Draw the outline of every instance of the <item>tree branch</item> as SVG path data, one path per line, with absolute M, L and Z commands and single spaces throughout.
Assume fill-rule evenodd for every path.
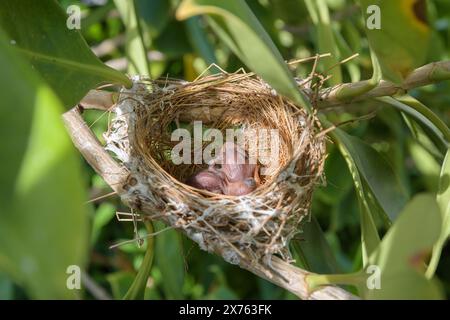
M 123 167 L 119 166 L 103 148 L 85 123 L 80 114 L 80 107 L 75 107 L 63 115 L 64 121 L 71 137 L 75 145 L 93 168 L 119 195 L 123 193 L 130 173 Z M 450 79 L 450 61 L 430 63 L 415 70 L 409 75 L 400 86 L 387 81 L 381 81 L 377 87 L 366 93 L 349 100 L 340 99 L 340 93 L 343 88 L 353 88 L 363 85 L 365 82 L 342 84 L 329 88 L 320 91 L 318 101 L 319 109 L 367 99 L 386 96 L 392 96 L 414 88 Z M 289 291 L 303 299 L 359 299 L 342 289 L 334 286 L 324 286 L 310 293 L 305 279 L 310 273 L 287 263 L 276 257 L 272 257 L 270 268 L 262 264 L 256 265 L 242 259 L 239 266 Z M 95 90 L 91 90 L 80 104 L 83 108 L 107 110 L 111 108 L 117 99 L 117 93 Z M 207 123 L 214 117 L 214 113 L 220 114 L 227 111 L 224 107 L 209 108 L 207 112 L 202 108 L 194 108 L 179 116 L 181 121 L 202 120 Z
M 120 195 L 125 192 L 129 177 L 128 171 L 113 160 L 90 130 L 81 116 L 81 107 L 76 107 L 63 114 L 63 119 L 70 136 L 76 147 L 96 172 Z M 240 266 L 256 275 L 269 281 L 291 292 L 302 299 L 327 300 L 343 300 L 360 299 L 345 290 L 335 286 L 323 286 L 312 292 L 310 291 L 306 282 L 306 276 L 312 273 L 296 267 L 285 262 L 277 257 L 273 256 L 270 262 L 270 267 L 262 264 L 255 264 L 243 259 L 240 262 Z M 154 212 L 146 212 L 145 205 L 141 210 L 148 214 L 154 214 Z M 102 109 L 108 108 L 103 103 L 99 103 Z M 94 106 L 89 104 L 91 108 Z
M 368 99 L 386 96 L 393 96 L 415 88 L 435 83 L 446 80 L 450 80 L 450 61 L 444 61 L 427 64 L 413 71 L 400 86 L 388 81 L 382 80 L 377 87 L 362 95 L 350 99 L 342 99 L 340 93 L 344 88 L 348 93 L 349 89 L 354 89 L 365 84 L 365 81 L 341 84 L 320 90 L 317 103 L 319 108 L 324 108 L 351 103 Z M 118 93 L 95 90 L 91 90 L 87 95 L 80 103 L 84 108 L 88 109 L 92 108 L 105 110 L 114 104 Z M 180 114 L 179 120 L 188 122 L 192 120 L 201 120 L 206 123 L 210 122 L 210 118 L 215 118 L 215 115 L 219 115 L 226 111 L 225 107 L 218 106 L 213 108 L 209 108 L 207 112 L 203 107 L 195 107 L 184 113 Z M 312 94 L 306 89 L 301 89 L 306 91 L 307 94 Z M 298 80 L 299 86 L 302 80 Z
M 401 85 L 396 85 L 388 81 L 382 80 L 377 87 L 366 93 L 349 100 L 344 100 L 340 98 L 341 89 L 356 88 L 364 84 L 365 81 L 363 81 L 352 83 L 340 84 L 333 87 L 321 90 L 319 95 L 318 102 L 319 108 L 334 106 L 367 99 L 388 96 L 393 96 L 415 88 L 450 79 L 450 61 L 443 61 L 428 64 L 417 69 L 410 73 L 409 75 Z

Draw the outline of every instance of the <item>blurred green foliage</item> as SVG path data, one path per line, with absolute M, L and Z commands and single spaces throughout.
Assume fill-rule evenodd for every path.
M 285 0 L 210 1 L 206 0 L 185 1 L 181 12 L 179 0 L 110 0 L 99 6 L 92 1 L 66 0 L 43 2 L 19 0 L 0 4 L 0 68 L 2 72 L 0 110 L 1 164 L 0 179 L 0 299 L 35 298 L 99 298 L 92 290 L 66 290 L 67 265 L 78 264 L 97 287 L 103 288 L 111 298 L 142 297 L 141 283 L 145 283 L 144 299 L 296 299 L 291 293 L 201 250 L 191 240 L 172 230 L 162 232 L 153 239 L 152 258 L 144 259 L 148 239 L 141 248 L 133 242 L 110 250 L 109 245 L 134 238 L 133 223 L 117 222 L 115 212 L 130 212 L 115 196 L 98 199 L 88 206 L 85 201 L 110 193 L 110 189 L 86 163 L 80 164 L 59 119 L 59 114 L 77 102 L 89 89 L 106 82 L 127 83 L 127 78 L 112 68 L 131 74 L 148 74 L 154 78 L 169 76 L 193 80 L 213 62 L 228 72 L 244 67 L 256 72 L 280 92 L 298 101 L 302 99 L 283 60 L 298 59 L 331 52 L 332 57 L 320 59 L 318 71 L 333 75 L 327 85 L 370 79 L 374 72 L 373 57 L 378 58 L 384 78 L 399 83 L 412 70 L 429 62 L 447 60 L 450 53 L 450 3 L 446 0 L 419 1 Z M 447 127 L 450 123 L 450 85 L 449 81 L 410 90 L 409 94 L 424 105 L 413 109 L 405 100 L 386 99 L 370 100 L 324 109 L 322 113 L 330 123 L 347 123 L 335 131 L 325 168 L 327 184 L 315 192 L 312 210 L 314 217 L 291 242 L 292 252 L 298 266 L 323 274 L 355 274 L 369 264 L 382 264 L 384 288 L 379 291 L 358 291 L 365 298 L 429 298 L 450 297 L 450 247 L 445 245 L 449 230 L 449 165 L 441 167 L 449 146 L 438 122 L 430 120 L 429 110 Z M 382 32 L 365 28 L 366 8 L 370 3 L 382 6 Z M 85 119 L 100 140 L 109 120 L 102 112 L 86 112 Z M 81 31 L 66 30 L 64 12 L 71 5 L 79 6 L 82 12 Z M 313 63 L 303 63 L 294 70 L 293 77 L 307 77 Z M 433 244 L 435 254 L 425 278 L 422 261 L 428 259 Z M 151 269 L 149 278 L 136 276 L 142 264 Z M 356 53 L 360 56 L 342 65 L 338 62 Z M 411 254 L 418 255 L 419 263 L 407 265 Z M 143 236 L 150 231 L 140 224 L 138 233 Z M 108 69 L 88 50 L 88 45 L 102 62 L 113 67 Z M 163 225 L 154 224 L 154 231 L 165 229 Z

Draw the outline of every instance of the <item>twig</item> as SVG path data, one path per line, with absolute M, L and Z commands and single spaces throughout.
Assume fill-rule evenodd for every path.
M 339 92 L 343 89 L 355 88 L 364 84 L 365 81 L 337 85 L 333 87 L 324 89 L 320 91 L 319 102 L 319 107 L 328 107 L 373 98 L 387 96 L 392 96 L 419 87 L 450 79 L 450 61 L 442 61 L 428 64 L 417 69 L 410 73 L 409 75 L 401 85 L 396 85 L 388 81 L 381 81 L 377 87 L 366 93 L 355 98 L 350 101 L 344 101 L 339 98 Z
M 427 64 L 413 71 L 405 80 L 402 85 L 396 85 L 388 81 L 381 81 L 378 86 L 370 91 L 351 100 L 343 100 L 339 98 L 341 90 L 354 88 L 364 85 L 366 81 L 342 84 L 320 90 L 317 102 L 319 108 L 325 108 L 385 96 L 392 96 L 419 87 L 450 79 L 450 61 L 444 61 Z M 85 108 L 92 108 L 106 110 L 117 101 L 117 93 L 108 92 L 96 90 L 91 90 L 84 99 L 79 103 Z M 196 118 L 207 123 L 211 115 L 222 114 L 226 108 L 218 106 L 209 110 L 210 114 L 204 120 L 202 116 L 203 111 L 198 108 L 192 108 L 185 114 L 180 114 L 179 121 L 189 121 Z M 303 78 L 296 81 L 303 90 L 311 91 L 305 88 Z
M 113 190 L 120 195 L 124 191 L 123 187 L 126 183 L 128 172 L 124 167 L 119 166 L 105 150 L 101 146 L 98 140 L 90 130 L 80 115 L 80 107 L 76 107 L 63 114 L 63 119 L 66 127 L 75 146 L 81 153 L 94 170 L 98 173 Z
M 112 300 L 112 299 L 109 295 L 105 290 L 105 289 L 100 286 L 91 278 L 87 272 L 83 272 L 81 278 L 81 280 L 84 286 L 92 295 L 95 299 L 100 300 Z
M 63 118 L 70 136 L 79 151 L 92 167 L 119 195 L 125 192 L 123 187 L 127 184 L 129 173 L 122 167 L 112 159 L 110 155 L 106 152 L 92 133 L 80 115 L 80 107 L 75 107 L 64 114 Z M 291 292 L 302 299 L 319 299 L 342 300 L 358 299 L 359 298 L 338 287 L 334 286 L 324 286 L 312 292 L 308 288 L 305 278 L 310 272 L 291 265 L 276 257 L 271 257 L 271 267 L 260 264 L 255 264 L 244 258 L 240 259 L 240 266 L 256 275 L 269 281 Z M 143 213 L 151 214 L 154 212 L 146 212 L 145 205 L 142 209 Z

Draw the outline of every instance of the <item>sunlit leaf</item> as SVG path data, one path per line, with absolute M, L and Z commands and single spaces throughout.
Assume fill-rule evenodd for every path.
M 432 277 L 436 269 L 441 255 L 442 249 L 445 243 L 450 235 L 450 149 L 449 149 L 446 156 L 442 166 L 438 189 L 437 200 L 439 207 L 441 215 L 442 221 L 442 228 L 439 239 L 433 249 L 432 257 L 427 271 L 427 276 Z
M 325 74 L 333 76 L 328 82 L 332 85 L 336 85 L 342 83 L 342 77 L 341 68 L 339 64 L 340 53 L 333 32 L 327 4 L 325 0 L 305 0 L 306 7 L 307 7 L 313 22 L 316 27 L 318 52 L 319 54 L 332 53 L 332 57 L 324 58 L 321 62 L 324 67 Z
M 126 51 L 128 62 L 128 73 L 132 75 L 150 75 L 150 71 L 147 56 L 147 51 L 143 37 L 142 29 L 136 9 L 135 0 L 124 1 L 122 0 L 115 0 L 114 2 L 126 27 Z
M 0 170 L 1 183 L 0 208 L 0 269 L 10 275 L 17 283 L 25 288 L 31 298 L 74 298 L 78 290 L 69 290 L 66 284 L 67 277 L 66 270 L 71 265 L 78 265 L 82 271 L 86 261 L 88 232 L 87 219 L 87 206 L 83 203 L 86 198 L 82 182 L 79 159 L 67 135 L 60 116 L 63 110 L 60 102 L 46 84 L 42 82 L 25 62 L 14 54 L 14 50 L 5 44 L 3 37 L 0 33 L 0 68 L 4 74 L 1 79 L 2 97 L 0 104 L 0 127 L 2 137 L 15 137 L 13 142 L 7 138 L 3 138 L 1 144 L 1 158 L 2 166 Z M 3 156 L 12 159 L 3 161 Z
M 427 53 L 431 33 L 429 25 L 427 21 L 426 0 L 359 0 L 364 17 L 366 26 L 365 30 L 371 47 L 375 52 L 380 62 L 382 69 L 384 78 L 400 84 L 404 78 L 414 69 L 424 64 Z M 376 22 L 378 11 L 380 14 L 379 29 L 370 27 Z
M 208 15 L 208 20 L 213 29 L 230 48 L 250 69 L 258 74 L 277 91 L 281 94 L 288 97 L 305 108 L 309 108 L 309 103 L 302 93 L 298 89 L 296 84 L 284 60 L 268 35 L 247 5 L 243 0 L 230 1 L 224 0 L 185 0 L 181 4 L 176 13 L 178 19 L 186 19 L 196 15 L 204 14 Z
M 436 299 L 441 298 L 441 291 L 435 282 L 426 279 L 424 275 L 424 260 L 439 237 L 439 232 L 441 228 L 441 218 L 438 206 L 433 196 L 428 194 L 420 194 L 412 199 L 407 205 L 383 239 L 379 247 L 370 257 L 370 263 L 380 268 L 381 274 L 380 289 L 366 290 L 367 298 L 372 299 Z
M 93 54 L 77 29 L 70 30 L 66 24 L 67 16 L 55 1 L 49 0 L 36 1 L 30 0 L 21 0 L 19 1 L 0 1 L 0 27 L 6 32 L 9 45 L 29 61 L 33 67 L 50 86 L 62 101 L 65 107 L 72 107 L 81 100 L 89 90 L 101 84 L 110 83 L 117 83 L 130 85 L 130 80 L 123 74 L 105 65 Z

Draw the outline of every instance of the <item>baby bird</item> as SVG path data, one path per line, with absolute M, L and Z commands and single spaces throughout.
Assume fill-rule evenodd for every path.
M 256 164 L 249 164 L 245 150 L 232 142 L 226 142 L 222 147 L 218 155 L 210 164 L 208 168 L 197 173 L 188 179 L 186 183 L 194 187 L 216 193 L 233 196 L 238 196 L 247 194 L 255 190 L 258 186 L 260 181 Z
M 187 184 L 198 189 L 206 190 L 215 193 L 223 194 L 222 193 L 224 178 L 223 174 L 220 172 L 207 169 L 208 170 L 203 170 L 195 174 L 186 180 L 186 184 Z

